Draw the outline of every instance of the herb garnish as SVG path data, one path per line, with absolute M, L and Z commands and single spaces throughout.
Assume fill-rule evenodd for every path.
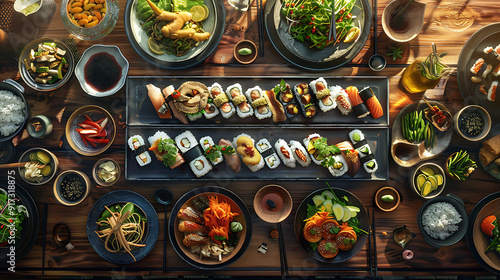
M 337 146 L 333 145 L 328 145 L 327 140 L 326 138 L 322 137 L 318 139 L 316 139 L 313 143 L 314 147 L 318 153 L 317 158 L 319 159 L 323 159 L 327 158 L 327 157 L 335 154 L 340 153 L 340 149 Z
M 160 140 L 157 147 L 159 152 L 167 152 L 162 156 L 163 158 L 163 163 L 167 166 L 172 166 L 177 161 L 176 156 L 178 152 L 178 149 L 175 144 L 174 140 L 170 139 L 160 139 Z
M 282 79 L 280 83 L 281 84 L 276 85 L 273 89 L 273 90 L 275 94 L 276 95 L 280 93 L 282 91 L 286 90 L 286 82 Z
M 219 158 L 221 154 L 224 155 L 233 155 L 235 152 L 233 147 L 229 146 L 226 146 L 214 145 L 209 147 L 209 148 L 205 150 L 205 154 L 206 158 L 212 162 Z

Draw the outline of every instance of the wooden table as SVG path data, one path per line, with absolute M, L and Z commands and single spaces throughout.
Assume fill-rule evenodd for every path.
M 126 95 L 124 86 L 116 95 L 104 98 L 93 98 L 83 92 L 74 75 L 64 87 L 49 93 L 37 92 L 25 86 L 31 115 L 44 114 L 53 119 L 54 129 L 50 136 L 41 140 L 30 138 L 17 140 L 17 157 L 29 147 L 44 147 L 54 152 L 60 160 L 60 172 L 69 169 L 81 170 L 91 177 L 91 169 L 96 160 L 103 157 L 112 157 L 122 165 L 121 178 L 117 184 L 108 188 L 97 188 L 94 183 L 90 196 L 78 206 L 69 208 L 55 203 L 52 192 L 52 182 L 42 186 L 31 186 L 21 183 L 35 199 L 40 213 L 40 232 L 35 246 L 27 256 L 16 264 L 17 272 L 29 275 L 92 275 L 96 274 L 115 275 L 162 275 L 162 255 L 164 207 L 154 200 L 154 191 L 161 187 L 169 188 L 177 199 L 193 188 L 213 184 L 202 181 L 193 183 L 177 182 L 147 182 L 128 181 L 124 180 L 125 118 Z M 412 193 L 408 183 L 409 169 L 398 166 L 390 159 L 390 179 L 386 182 L 354 182 L 329 180 L 330 184 L 348 190 L 358 196 L 375 220 L 373 225 L 376 244 L 375 257 L 370 260 L 368 242 L 356 257 L 342 264 L 330 265 L 319 263 L 306 255 L 299 247 L 293 233 L 293 214 L 302 200 L 312 191 L 325 186 L 324 180 L 305 182 L 282 182 L 292 195 L 294 202 L 292 214 L 283 224 L 290 276 L 336 275 L 391 275 L 398 276 L 421 275 L 491 275 L 473 259 L 464 239 L 451 247 L 435 248 L 425 242 L 416 222 L 417 209 L 425 202 Z M 237 63 L 232 55 L 234 43 L 244 38 L 258 42 L 255 2 L 247 14 L 239 20 L 244 30 L 228 30 L 215 51 L 203 64 L 184 70 L 164 70 L 147 63 L 131 47 L 125 34 L 123 16 L 126 1 L 120 1 L 120 17 L 115 29 L 107 36 L 97 41 L 77 41 L 80 53 L 93 44 L 106 44 L 118 46 L 130 63 L 129 76 L 287 76 L 388 76 L 390 83 L 390 120 L 392 125 L 398 113 L 403 107 L 420 99 L 423 94 L 405 94 L 398 84 L 403 69 L 417 57 L 426 56 L 431 50 L 431 42 L 436 43 L 439 50 L 448 52 L 444 59 L 446 63 L 456 66 L 461 49 L 466 40 L 481 27 L 500 20 L 500 9 L 492 1 L 473 0 L 468 2 L 476 16 L 473 26 L 462 32 L 450 32 L 434 21 L 442 8 L 454 1 L 428 1 L 423 30 L 417 38 L 403 45 L 405 50 L 403 59 L 388 62 L 388 67 L 380 72 L 372 72 L 366 64 L 373 52 L 372 35 L 362 50 L 350 63 L 338 69 L 318 73 L 301 69 L 286 62 L 272 46 L 267 37 L 264 44 L 265 56 L 246 66 Z M 150 200 L 158 213 L 161 228 L 156 248 L 143 260 L 127 266 L 120 266 L 104 261 L 90 246 L 86 232 L 87 216 L 94 202 L 107 192 L 125 189 L 135 191 Z M 252 201 L 256 192 L 269 182 L 252 181 L 248 182 L 229 181 L 223 186 L 235 192 L 247 205 L 252 215 L 253 237 L 247 252 L 231 266 L 219 271 L 204 271 L 203 275 L 280 275 L 278 240 L 269 238 L 269 231 L 277 226 L 259 220 L 252 207 Z M 117 136 L 110 149 L 100 156 L 84 158 L 66 146 L 59 147 L 59 140 L 64 138 L 64 128 L 70 113 L 85 104 L 96 104 L 110 111 L 118 124 Z M 488 194 L 498 191 L 498 182 L 480 167 L 467 182 L 449 181 L 443 194 L 454 193 L 464 199 L 469 213 L 477 202 Z M 53 225 L 65 222 L 72 230 L 71 242 L 76 248 L 71 251 L 54 252 L 43 246 L 42 224 L 46 220 L 47 230 L 46 241 L 51 241 Z M 402 202 L 397 211 L 386 213 L 377 209 L 373 200 L 375 192 L 384 185 L 394 186 L 402 196 Z M 415 257 L 410 261 L 404 261 L 401 256 L 402 249 L 392 239 L 392 229 L 405 224 L 418 235 L 406 247 L 414 251 Z M 169 242 L 167 258 L 168 275 L 200 275 L 199 271 L 186 263 L 176 254 Z M 452 75 L 441 100 L 455 113 L 464 105 L 459 91 L 456 76 Z M 444 166 L 444 159 L 456 150 L 467 149 L 475 158 L 480 144 L 467 141 L 455 134 L 450 147 L 439 157 L 432 161 Z M 36 31 L 36 37 L 49 37 L 61 39 L 68 36 L 57 11 L 49 25 Z M 391 42 L 381 30 L 380 17 L 389 0 L 381 0 L 378 4 L 379 25 L 378 30 L 379 52 L 385 55 Z M 17 74 L 16 63 L 4 55 L 0 79 L 15 78 Z M 22 43 L 31 40 L 25 33 L 8 34 Z M 269 251 L 265 256 L 256 251 L 262 242 L 268 244 Z M 225 0 L 229 18 L 231 15 L 230 8 Z M 42 215 L 45 208 L 48 216 Z

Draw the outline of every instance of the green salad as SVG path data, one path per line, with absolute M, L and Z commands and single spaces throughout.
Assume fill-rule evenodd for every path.
M 25 206 L 20 204 L 20 200 L 16 199 L 9 201 L 7 193 L 5 190 L 0 188 L 0 244 L 8 242 L 10 236 L 13 235 L 17 238 L 20 239 L 22 228 L 21 224 L 25 218 L 29 218 L 28 212 Z M 12 233 L 13 229 L 15 231 Z
M 360 34 L 361 25 L 352 12 L 355 5 L 355 0 L 283 0 L 281 13 L 287 18 L 289 26 L 289 32 L 293 38 L 301 42 L 311 42 L 311 48 L 323 49 L 328 46 L 335 45 L 340 42 L 348 43 L 356 41 Z M 335 10 L 335 16 L 337 40 L 333 41 L 328 39 L 332 14 L 332 6 Z

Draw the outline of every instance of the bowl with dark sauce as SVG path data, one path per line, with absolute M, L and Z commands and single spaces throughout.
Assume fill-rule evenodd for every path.
M 72 170 L 67 170 L 60 174 L 55 181 L 53 187 L 54 195 L 57 201 L 62 204 L 66 206 L 73 206 L 77 205 L 86 199 L 90 191 L 91 185 L 89 177 L 84 173 L 80 171 Z
M 491 128 L 491 118 L 489 114 L 483 107 L 476 105 L 470 105 L 461 109 L 454 117 L 455 130 L 464 138 L 470 141 L 477 141 L 481 140 L 488 135 Z
M 104 97 L 112 95 L 121 89 L 125 83 L 129 67 L 129 63 L 123 55 L 117 46 L 105 45 L 93 45 L 84 52 L 75 69 L 75 74 L 78 79 L 83 90 L 89 95 L 97 97 Z

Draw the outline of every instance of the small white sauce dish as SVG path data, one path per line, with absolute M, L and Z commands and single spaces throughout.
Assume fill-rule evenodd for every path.
M 125 83 L 129 67 L 129 63 L 123 55 L 120 50 L 117 46 L 109 45 L 97 45 L 92 46 L 85 50 L 81 58 L 77 64 L 75 70 L 75 74 L 83 90 L 88 94 L 95 97 L 104 97 L 112 95 L 119 91 Z M 104 91 L 99 91 L 90 86 L 85 77 L 85 67 L 89 61 L 92 56 L 99 53 L 107 53 L 114 57 L 116 61 L 121 68 L 121 77 L 114 87 L 108 90 Z

